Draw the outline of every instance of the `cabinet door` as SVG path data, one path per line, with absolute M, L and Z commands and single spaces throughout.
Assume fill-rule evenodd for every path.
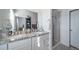
M 7 44 L 3 44 L 1 45 L 0 46 L 0 50 L 7 50 Z
M 30 39 L 26 39 L 26 50 L 31 50 L 32 49 L 31 42 L 31 37 Z
M 48 50 L 49 48 L 49 34 L 44 34 L 46 35 L 42 35 L 40 36 L 41 42 L 41 49 L 44 50 Z
M 35 50 L 48 50 L 49 46 L 49 36 L 45 34 L 46 35 L 42 35 L 37 37 L 32 37 L 32 49 Z
M 8 45 L 8 49 L 13 50 L 30 50 L 31 48 L 31 39 L 25 39 L 23 40 L 17 41 L 9 43 Z
M 37 38 L 38 37 L 32 37 L 32 50 L 39 50 L 41 48 L 37 45 L 39 44 Z
M 44 50 L 48 50 L 49 48 L 49 38 L 45 39 L 43 39 L 44 45 Z

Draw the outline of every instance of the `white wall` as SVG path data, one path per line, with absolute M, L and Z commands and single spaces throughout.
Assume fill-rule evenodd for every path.
M 51 18 L 50 13 L 50 9 L 43 9 L 42 12 L 42 26 L 45 32 L 46 31 L 50 31 L 49 27 L 50 23 L 50 16 Z
M 60 26 L 60 37 L 61 43 L 67 46 L 69 46 L 69 11 L 72 9 L 63 9 L 62 8 L 61 13 Z

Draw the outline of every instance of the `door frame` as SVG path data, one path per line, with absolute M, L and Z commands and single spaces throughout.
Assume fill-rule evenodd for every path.
M 72 32 L 71 27 L 71 12 L 73 12 L 79 10 L 79 9 L 76 9 L 69 11 L 69 47 L 73 47 L 77 49 L 79 49 L 79 48 L 75 47 L 71 45 L 71 30 Z

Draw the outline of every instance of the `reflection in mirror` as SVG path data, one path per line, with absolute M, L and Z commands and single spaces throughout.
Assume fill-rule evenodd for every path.
M 33 31 L 37 31 L 37 19 L 38 17 L 36 12 L 32 12 L 28 10 L 22 9 L 12 9 L 14 10 L 10 10 L 10 17 L 11 29 L 9 31 L 9 35 L 19 34 L 18 33 L 20 34 L 23 33 L 29 33 Z
M 15 25 L 16 29 L 15 27 L 16 31 L 21 30 L 19 31 L 23 30 L 24 27 L 24 30 L 26 26 L 25 25 L 25 18 L 16 16 L 15 19 Z
M 28 18 L 23 17 L 15 16 L 15 30 L 18 31 L 25 31 L 26 29 L 30 31 L 31 31 L 31 17 L 26 17 Z

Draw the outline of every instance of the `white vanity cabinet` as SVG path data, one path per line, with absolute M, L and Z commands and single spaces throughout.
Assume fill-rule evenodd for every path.
M 8 43 L 8 49 L 11 50 L 31 50 L 31 38 L 29 38 L 21 40 Z
M 32 37 L 32 50 L 48 50 L 49 48 L 49 34 L 43 34 L 45 35 L 41 35 L 37 37 Z
M 1 44 L 0 46 L 0 50 L 7 50 L 7 44 Z
M 40 44 L 42 43 L 38 40 L 38 37 L 32 37 L 32 50 L 40 50 L 41 46 Z
M 49 34 L 44 34 L 46 35 L 41 35 L 40 38 L 43 42 L 43 46 L 42 49 L 44 50 L 48 50 L 49 48 Z

